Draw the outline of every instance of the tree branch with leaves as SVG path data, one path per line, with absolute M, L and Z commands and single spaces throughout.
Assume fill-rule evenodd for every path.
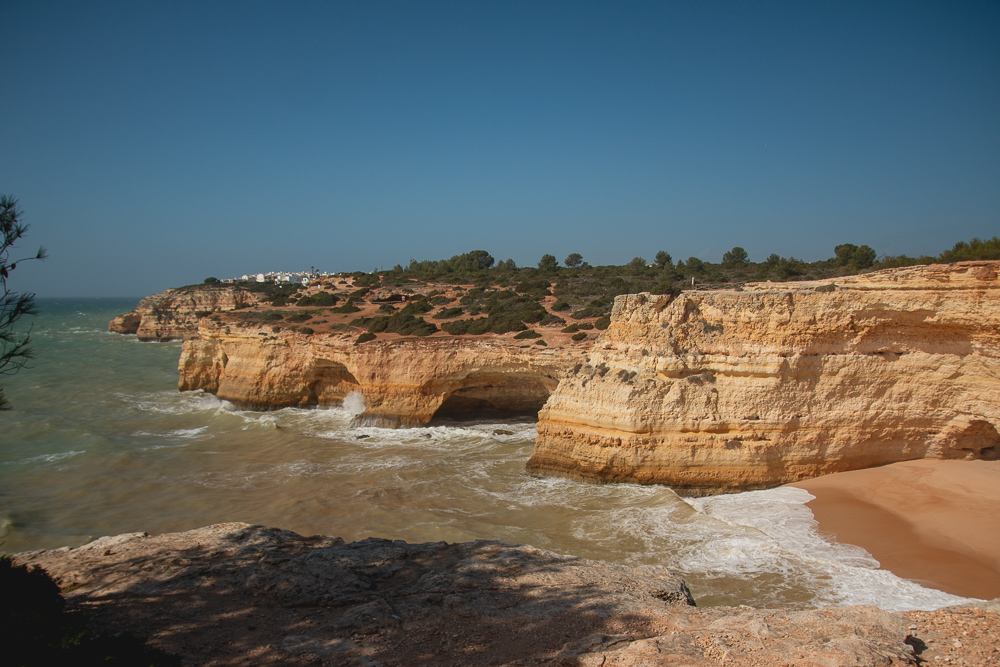
M 11 259 L 11 253 L 15 245 L 27 231 L 29 226 L 21 222 L 22 212 L 18 207 L 18 201 L 12 196 L 0 195 L 0 272 L 0 349 L 0 375 L 12 375 L 22 368 L 33 356 L 29 347 L 30 337 L 28 332 L 22 334 L 15 331 L 15 325 L 22 317 L 37 314 L 34 302 L 34 294 L 14 292 L 8 286 L 8 278 L 22 261 L 39 260 L 46 258 L 46 250 L 41 246 L 34 255 L 18 259 Z M 8 403 L 0 386 L 0 410 L 10 409 Z

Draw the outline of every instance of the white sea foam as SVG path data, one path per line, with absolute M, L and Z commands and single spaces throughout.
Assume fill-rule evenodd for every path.
M 73 451 L 56 453 L 41 455 L 15 461 L 5 462 L 5 465 L 43 463 L 54 463 L 68 459 L 81 454 L 85 454 L 85 450 Z
M 141 436 L 163 438 L 173 439 L 177 438 L 184 439 L 205 439 L 214 437 L 213 434 L 207 432 L 209 426 L 202 426 L 202 427 L 186 429 L 175 429 L 163 432 L 140 431 L 135 434 Z
M 838 605 L 873 604 L 890 611 L 937 608 L 962 603 L 967 599 L 924 587 L 879 569 L 879 563 L 860 547 L 829 541 L 818 532 L 816 523 L 806 503 L 814 498 L 808 492 L 791 486 L 769 490 L 685 500 L 705 518 L 719 524 L 706 526 L 703 536 L 680 550 L 681 570 L 712 572 L 747 577 L 759 573 L 780 573 L 811 584 L 817 590 L 820 603 Z

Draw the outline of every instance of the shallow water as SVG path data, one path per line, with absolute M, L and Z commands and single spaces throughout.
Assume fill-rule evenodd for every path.
M 208 394 L 176 392 L 178 343 L 144 343 L 105 331 L 110 318 L 133 308 L 137 300 L 43 300 L 31 334 L 37 357 L 31 368 L 2 380 L 13 410 L 0 414 L 0 521 L 4 523 L 6 552 L 80 544 L 98 536 L 137 531 L 156 533 L 186 530 L 218 522 L 240 521 L 353 539 L 375 536 L 418 542 L 496 539 L 624 564 L 665 564 L 683 577 L 700 604 L 807 607 L 823 604 L 875 604 L 890 610 L 940 607 L 963 599 L 919 586 L 877 569 L 877 563 L 863 550 L 826 541 L 817 532 L 803 489 L 783 488 L 702 499 L 681 499 L 666 487 L 591 484 L 555 478 L 537 479 L 523 473 L 536 434 L 533 420 L 440 423 L 424 428 L 398 430 L 350 427 L 351 416 L 363 408 L 360 395 L 336 409 L 285 409 L 267 413 L 240 411 Z

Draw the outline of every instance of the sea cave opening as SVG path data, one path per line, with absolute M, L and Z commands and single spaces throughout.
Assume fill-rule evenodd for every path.
M 523 417 L 537 418 L 539 412 L 558 382 L 549 378 L 534 376 L 484 375 L 465 378 L 449 392 L 433 415 L 433 420 L 454 420 L 501 419 Z

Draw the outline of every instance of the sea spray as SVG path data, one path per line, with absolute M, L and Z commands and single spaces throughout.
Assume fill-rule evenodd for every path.
M 342 407 L 347 414 L 353 417 L 362 414 L 366 408 L 365 397 L 359 392 L 353 391 L 348 393 L 343 400 Z

